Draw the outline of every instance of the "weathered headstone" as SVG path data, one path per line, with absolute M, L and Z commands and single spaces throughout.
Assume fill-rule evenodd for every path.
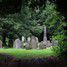
M 22 38 L 22 45 L 24 46 L 25 37 L 23 35 Z
M 26 37 L 22 36 L 22 42 L 24 42 L 25 38 Z
M 31 38 L 31 48 L 33 49 L 37 49 L 38 45 L 37 44 L 36 38 L 37 37 L 33 36 Z
M 39 42 L 37 37 L 34 38 L 36 38 L 36 42 L 38 45 L 38 41 Z
M 47 48 L 46 47 L 46 43 L 42 41 L 41 41 L 38 46 L 40 50 L 41 49 Z
M 30 44 L 31 39 L 29 36 L 27 39 L 27 40 Z
M 37 37 L 35 37 L 36 39 L 36 43 L 38 47 L 36 48 L 39 49 L 39 41 Z
M 14 48 L 19 48 L 17 49 L 22 48 L 22 44 L 19 38 L 15 40 L 14 44 Z
M 26 49 L 30 49 L 30 44 L 31 38 L 29 36 L 27 39 L 26 45 Z
M 2 41 L 0 39 L 0 48 L 2 48 Z

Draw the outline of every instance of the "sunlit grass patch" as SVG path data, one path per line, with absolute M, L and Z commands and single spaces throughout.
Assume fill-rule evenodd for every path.
M 52 56 L 56 56 L 56 54 L 52 49 L 52 47 L 50 47 L 46 49 L 37 50 L 39 49 L 32 49 L 28 50 L 24 49 L 18 49 L 10 48 L 6 49 L 2 48 L 0 49 L 0 53 L 5 54 L 11 55 L 16 57 L 17 58 L 24 58 L 22 59 L 31 58 L 42 58 Z

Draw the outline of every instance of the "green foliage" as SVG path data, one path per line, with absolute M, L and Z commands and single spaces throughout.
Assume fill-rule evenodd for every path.
M 36 36 L 40 36 L 40 35 L 43 31 L 43 26 L 35 26 L 37 27 L 32 27 L 31 29 L 32 33 Z
M 7 40 L 11 42 L 9 44 L 13 44 L 13 42 L 15 34 L 19 35 L 17 36 L 21 35 L 17 33 L 20 32 L 21 32 L 21 26 L 20 28 L 21 24 L 15 21 L 14 18 L 12 18 L 8 16 L 5 17 L 7 18 L 1 18 L 0 21 L 0 31 L 1 35 L 0 33 L 2 39 L 3 45 L 6 46 L 7 45 L 6 42 L 6 37 L 10 39 L 9 40 Z M 9 46 L 10 45 L 8 45 L 8 46 Z
M 60 26 L 61 26 L 62 22 L 61 18 L 62 20 L 60 13 L 56 11 L 56 5 L 54 3 L 50 3 L 48 0 L 46 4 L 45 10 L 43 10 L 45 17 L 46 15 L 45 22 L 42 23 L 45 24 L 49 30 L 51 35 L 56 35 L 56 32 L 57 34 Z M 60 31 L 61 31 L 61 30 L 60 29 Z
M 64 35 L 55 35 L 57 36 L 53 36 L 52 38 L 59 41 L 62 41 L 64 37 Z
M 48 30 L 50 31 L 48 32 L 51 35 L 51 37 L 57 35 L 60 33 L 60 34 L 63 34 L 63 21 L 62 21 L 64 19 L 64 17 L 60 15 L 60 13 L 56 10 L 56 5 L 55 4 L 50 2 L 50 1 L 46 1 L 46 6 L 45 7 L 43 6 L 40 8 L 36 8 L 35 11 L 33 11 L 33 16 L 32 17 L 33 17 L 33 20 L 36 21 L 33 23 L 32 21 L 32 24 L 34 24 L 35 26 L 34 28 L 33 25 L 32 26 L 33 28 L 32 32 L 36 35 L 36 32 L 39 31 L 38 33 L 40 36 L 41 32 L 43 32 L 43 28 L 42 27 L 43 27 L 43 25 L 46 25 Z M 40 31 L 40 29 L 38 28 L 38 24 L 40 26 L 41 29 L 41 31 Z M 35 33 L 33 31 L 35 30 Z M 34 23 L 35 23 L 35 24 Z
M 50 1 L 47 0 L 46 3 L 45 7 L 43 4 L 40 8 L 39 4 L 38 6 L 34 3 L 37 3 L 35 1 L 29 0 L 22 0 L 22 4 L 21 11 L 18 13 L 13 14 L 5 15 L 5 17 L 1 16 L 4 17 L 0 19 L 0 38 L 3 39 L 1 38 L 5 39 L 6 37 L 10 39 L 9 40 L 13 39 L 14 41 L 15 35 L 18 35 L 21 39 L 22 33 L 26 33 L 25 34 L 26 39 L 28 36 L 34 35 L 41 39 L 39 36 L 42 34 L 43 30 L 43 26 L 46 25 L 48 30 L 49 35 L 50 33 L 51 40 L 52 38 L 57 39 L 61 44 L 63 42 L 64 34 L 65 31 L 64 31 L 63 27 L 67 25 L 63 22 L 64 17 L 56 10 L 56 5 L 55 4 L 50 2 Z M 36 5 L 35 7 L 34 4 L 35 4 Z M 32 5 L 32 7 L 29 6 Z M 5 38 L 2 37 L 6 36 L 5 37 Z M 40 2 L 39 0 L 38 3 Z M 5 31 L 5 35 L 4 33 Z

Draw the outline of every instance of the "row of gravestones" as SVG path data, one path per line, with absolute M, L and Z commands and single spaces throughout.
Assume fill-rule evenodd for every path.
M 24 39 L 26 38 L 22 37 L 22 42 L 19 38 L 14 41 L 14 46 L 12 47 L 17 48 L 24 48 L 24 45 L 26 49 L 36 49 L 38 46 L 38 38 L 34 36 L 30 37 L 28 37 L 26 42 L 24 42 Z
M 24 43 L 25 38 L 24 37 L 23 35 L 22 38 L 22 42 L 19 38 L 14 41 L 14 45 L 12 46 L 15 48 L 19 48 L 17 49 L 21 48 L 25 48 L 24 47 L 23 47 L 25 43 L 25 47 L 27 49 L 31 49 L 29 48 L 34 49 L 43 49 L 47 47 L 49 47 L 53 45 L 57 45 L 58 43 L 58 41 L 57 40 L 53 40 L 51 44 L 51 42 L 47 40 L 46 31 L 46 26 L 44 26 L 44 34 L 43 41 L 41 42 L 39 42 L 37 37 L 33 36 L 32 37 L 28 37 L 26 42 Z M 2 42 L 0 42 L 0 47 L 2 47 Z
M 19 38 L 14 41 L 14 43 L 13 48 L 17 48 L 17 49 L 21 48 L 32 49 L 42 49 L 52 46 L 57 46 L 58 45 L 58 41 L 56 40 L 51 41 L 53 42 L 47 41 L 43 41 L 39 42 L 37 37 L 34 36 L 30 37 L 32 38 L 28 37 L 26 42 L 20 40 Z M 2 45 L 2 41 L 0 39 L 0 48 L 4 47 Z M 25 47 L 24 48 L 24 46 L 25 46 Z
M 22 37 L 22 42 L 19 38 L 14 41 L 14 46 L 12 47 L 20 49 L 19 48 L 34 49 L 43 49 L 49 47 L 53 45 L 55 46 L 59 43 L 58 42 L 57 40 L 53 40 L 52 42 L 48 41 L 49 40 L 39 42 L 37 37 L 33 36 L 32 37 L 28 37 L 26 42 L 24 42 L 24 37 Z M 25 47 L 24 48 L 24 46 L 25 46 Z

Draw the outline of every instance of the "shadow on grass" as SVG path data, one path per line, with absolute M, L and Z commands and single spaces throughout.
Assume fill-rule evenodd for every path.
M 0 67 L 67 67 L 67 62 L 64 60 L 59 59 L 56 57 L 51 57 L 43 58 L 39 59 L 41 58 L 36 59 L 32 58 L 34 59 L 18 59 L 12 56 L 4 54 L 0 54 Z

